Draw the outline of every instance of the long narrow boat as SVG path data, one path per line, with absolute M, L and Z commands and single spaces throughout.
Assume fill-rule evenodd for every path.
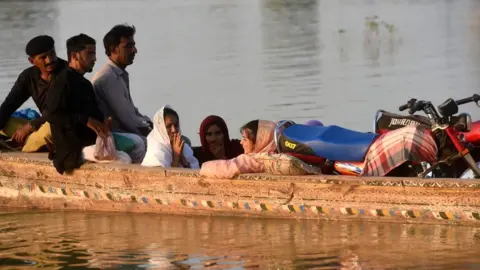
M 299 219 L 389 221 L 419 223 L 438 223 L 476 225 L 480 224 L 480 181 L 476 180 L 369 177 L 367 178 L 323 175 L 317 176 L 286 176 L 259 174 L 246 174 L 233 179 L 212 179 L 201 177 L 197 170 L 179 169 L 146 168 L 136 165 L 88 164 L 75 171 L 73 175 L 59 175 L 44 154 L 0 153 L 0 207 L 64 210 L 107 211 L 193 215 L 234 216 Z

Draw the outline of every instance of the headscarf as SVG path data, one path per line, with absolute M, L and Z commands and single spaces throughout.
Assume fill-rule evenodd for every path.
M 240 144 L 239 140 L 230 140 L 229 134 L 227 126 L 225 122 L 221 117 L 214 115 L 210 115 L 203 120 L 200 126 L 200 132 L 199 132 L 201 144 L 202 155 L 204 161 L 214 160 L 215 158 L 211 152 L 210 152 L 206 138 L 206 134 L 209 128 L 213 125 L 217 125 L 222 133 L 224 134 L 224 141 L 225 155 L 227 159 L 233 158 L 243 153 L 243 149 Z
M 170 168 L 173 160 L 173 152 L 167 130 L 165 126 L 164 115 L 164 109 L 169 108 L 173 110 L 169 105 L 165 105 L 155 113 L 153 120 L 153 129 L 147 137 L 147 151 L 144 159 L 141 165 L 150 167 L 159 166 L 166 168 Z M 192 168 L 199 168 L 198 160 L 193 155 L 193 151 L 187 143 L 184 142 L 183 155 Z M 180 125 L 179 126 L 179 132 L 181 132 Z
M 258 128 L 257 130 L 255 146 L 253 152 L 254 153 L 268 153 L 272 152 L 276 149 L 276 145 L 274 139 L 274 130 L 276 126 L 276 123 L 272 121 L 263 120 L 259 120 Z

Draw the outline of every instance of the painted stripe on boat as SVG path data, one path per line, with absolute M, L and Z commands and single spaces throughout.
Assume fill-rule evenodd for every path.
M 195 208 L 201 205 L 209 209 L 214 208 L 223 209 L 227 208 L 241 210 L 254 210 L 259 212 L 282 211 L 296 215 L 307 213 L 311 213 L 336 216 L 334 215 L 357 216 L 371 215 L 376 217 L 395 218 L 400 217 L 408 219 L 418 219 L 457 220 L 465 220 L 480 221 L 480 213 L 476 212 L 462 211 L 457 212 L 447 211 L 434 211 L 426 209 L 420 211 L 412 209 L 400 209 L 396 208 L 376 209 L 369 208 L 363 209 L 352 207 L 328 207 L 315 205 L 293 204 L 281 205 L 276 203 L 272 204 L 265 203 L 260 200 L 238 201 L 234 202 L 230 201 L 201 200 L 197 201 L 184 198 L 176 199 L 170 203 L 168 198 L 163 198 L 149 199 L 147 195 L 140 195 L 126 194 L 118 192 L 94 191 L 90 190 L 74 189 L 66 187 L 58 187 L 43 185 L 38 185 L 34 183 L 28 183 L 23 185 L 19 185 L 18 189 L 23 196 L 28 196 L 28 193 L 39 191 L 46 194 L 55 194 L 63 196 L 73 196 L 91 200 L 108 200 L 116 202 L 150 203 L 150 199 L 155 201 L 158 205 L 176 205 Z

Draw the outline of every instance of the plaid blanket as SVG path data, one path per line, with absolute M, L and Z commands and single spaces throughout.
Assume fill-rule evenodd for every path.
M 436 161 L 438 149 L 432 134 L 429 128 L 424 126 L 409 126 L 386 133 L 380 136 L 371 146 L 365 158 L 364 169 L 362 173 L 363 176 L 384 176 L 397 167 L 408 161 L 420 162 L 424 161 L 432 163 Z

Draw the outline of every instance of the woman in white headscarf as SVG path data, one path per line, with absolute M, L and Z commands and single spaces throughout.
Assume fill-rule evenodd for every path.
M 181 136 L 179 117 L 177 113 L 168 105 L 164 105 L 154 116 L 153 121 L 154 127 L 147 138 L 147 151 L 141 166 L 153 167 L 160 166 L 166 168 L 175 167 L 199 169 L 199 165 L 198 160 L 193 156 L 193 152 L 189 145 L 185 143 Z

